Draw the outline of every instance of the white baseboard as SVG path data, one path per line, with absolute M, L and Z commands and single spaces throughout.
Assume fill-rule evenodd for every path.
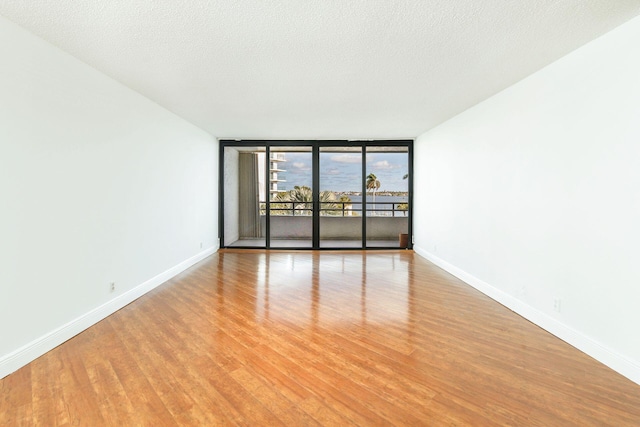
M 213 247 L 201 252 L 141 284 L 77 318 L 59 327 L 14 351 L 0 358 L 0 379 L 12 373 L 71 338 L 112 314 L 193 265 L 216 252 L 219 248 Z
M 634 382 L 640 385 L 640 366 L 598 342 L 532 306 L 525 303 L 495 287 L 481 280 L 461 269 L 441 259 L 418 246 L 414 246 L 414 252 L 446 271 L 513 311 L 602 363 Z

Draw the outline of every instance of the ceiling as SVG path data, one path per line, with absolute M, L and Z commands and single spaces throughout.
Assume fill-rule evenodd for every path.
M 640 14 L 640 0 L 202 0 L 0 0 L 0 14 L 219 138 L 354 139 L 412 138 L 518 81 L 587 42 Z

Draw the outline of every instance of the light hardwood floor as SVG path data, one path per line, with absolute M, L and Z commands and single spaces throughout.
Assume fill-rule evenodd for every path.
M 29 425 L 148 426 L 185 425 L 315 426 L 320 425 L 389 425 L 640 426 L 640 387 L 527 321 L 409 251 L 362 252 L 277 252 L 229 250 L 219 252 L 1 381 L 0 426 Z

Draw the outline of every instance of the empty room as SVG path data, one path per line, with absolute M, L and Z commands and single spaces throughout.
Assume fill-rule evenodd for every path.
M 486 0 L 270 0 L 142 1 L 0 0 L 0 426 L 278 426 L 640 426 L 640 224 L 640 2 L 636 0 Z

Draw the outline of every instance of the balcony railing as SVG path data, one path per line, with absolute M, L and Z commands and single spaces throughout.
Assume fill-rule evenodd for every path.
M 270 204 L 270 214 L 273 216 L 311 216 L 313 211 L 313 202 L 273 201 Z M 409 206 L 407 202 L 384 202 L 366 202 L 366 211 L 368 217 L 374 216 L 379 217 L 399 217 L 406 216 Z M 362 216 L 362 206 L 363 202 L 320 202 L 320 207 L 319 211 L 321 216 Z M 260 202 L 260 215 L 266 215 L 266 202 Z

